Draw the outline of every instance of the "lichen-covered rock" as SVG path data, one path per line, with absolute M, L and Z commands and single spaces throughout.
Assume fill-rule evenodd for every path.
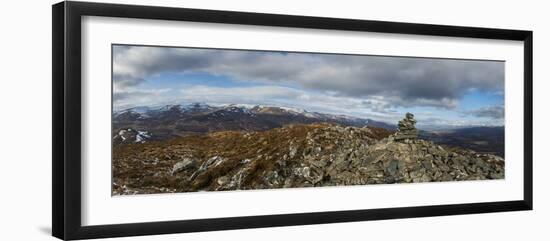
M 176 163 L 173 167 L 171 173 L 173 175 L 181 171 L 185 170 L 190 169 L 196 166 L 197 162 L 196 160 L 189 158 L 185 158 L 181 161 Z

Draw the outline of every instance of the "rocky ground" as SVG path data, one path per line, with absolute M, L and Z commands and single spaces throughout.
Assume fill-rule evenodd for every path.
M 504 160 L 500 157 L 488 154 L 478 154 L 473 151 L 458 148 L 444 147 L 422 139 L 396 141 L 391 133 L 384 129 L 369 127 L 344 127 L 332 124 L 310 124 L 308 125 L 292 125 L 259 132 L 248 132 L 226 131 L 178 138 L 162 141 L 116 145 L 113 150 L 113 174 L 112 195 L 153 193 L 281 188 L 325 186 L 450 181 L 493 179 L 504 179 Z

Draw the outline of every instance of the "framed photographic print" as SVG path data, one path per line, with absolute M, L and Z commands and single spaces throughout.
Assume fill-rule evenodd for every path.
M 53 5 L 53 235 L 62 239 L 79 239 L 344 222 L 524 210 L 532 210 L 532 31 L 527 31 L 254 13 L 79 2 L 68 1 Z

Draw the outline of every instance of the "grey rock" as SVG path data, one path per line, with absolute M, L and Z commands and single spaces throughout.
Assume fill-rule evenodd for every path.
M 179 172 L 190 169 L 196 167 L 197 161 L 194 159 L 188 158 L 184 158 L 182 161 L 178 162 L 172 167 L 171 174 L 173 175 Z
M 386 169 L 387 173 L 389 173 L 391 175 L 395 175 L 397 173 L 398 169 L 398 163 L 400 163 L 396 160 L 391 160 L 393 161 L 390 161 Z
M 426 160 L 427 161 L 423 161 L 421 162 L 423 167 L 428 170 L 431 170 L 432 168 L 432 164 L 431 162 Z
M 189 178 L 190 181 L 194 180 L 197 176 L 205 172 L 208 168 L 213 167 L 215 167 L 219 165 L 225 161 L 225 159 L 219 156 L 214 156 L 201 164 L 201 165 L 196 172 L 193 173 Z
M 217 179 L 217 181 L 218 185 L 222 186 L 226 184 L 232 180 L 227 176 L 223 176 Z
M 432 179 L 429 175 L 425 174 L 421 177 L 420 181 L 423 182 L 428 182 L 432 181 Z
M 292 146 L 288 149 L 290 149 L 289 153 L 289 157 L 292 158 L 294 158 L 297 152 L 297 147 L 293 146 Z

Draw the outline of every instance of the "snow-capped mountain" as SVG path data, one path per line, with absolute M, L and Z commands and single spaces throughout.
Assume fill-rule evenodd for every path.
M 147 131 L 139 130 L 135 130 L 131 128 L 127 128 L 125 129 L 120 129 L 113 137 L 113 143 L 117 144 L 124 143 L 144 143 L 152 137 L 152 134 Z
M 113 113 L 113 144 L 140 143 L 193 134 L 200 134 L 219 131 L 244 131 L 249 132 L 269 130 L 291 124 L 298 124 L 327 123 L 359 127 L 365 126 L 383 128 L 390 131 L 395 131 L 397 126 L 378 121 L 342 115 L 335 115 L 308 111 L 303 109 L 295 108 L 270 106 L 237 104 L 227 104 L 211 105 L 203 103 L 190 103 L 192 104 L 169 105 L 154 107 L 136 107 L 126 109 Z M 496 153 L 503 156 L 503 128 L 478 127 L 468 129 L 437 131 L 430 131 L 420 130 L 420 135 L 425 139 L 434 141 L 441 144 L 451 144 L 485 152 Z
M 126 109 L 113 113 L 113 132 L 115 136 L 121 130 L 129 128 L 136 130 L 145 130 L 154 134 L 153 139 L 162 139 L 170 137 L 196 133 L 203 133 L 215 131 L 261 131 L 284 126 L 290 124 L 307 124 L 323 122 L 359 127 L 366 126 L 380 127 L 394 129 L 394 126 L 382 122 L 378 122 L 368 119 L 364 119 L 340 115 L 334 115 L 308 111 L 303 109 L 284 107 L 238 104 L 211 105 L 203 103 L 190 103 L 192 104 L 170 105 L 155 107 L 135 107 Z

